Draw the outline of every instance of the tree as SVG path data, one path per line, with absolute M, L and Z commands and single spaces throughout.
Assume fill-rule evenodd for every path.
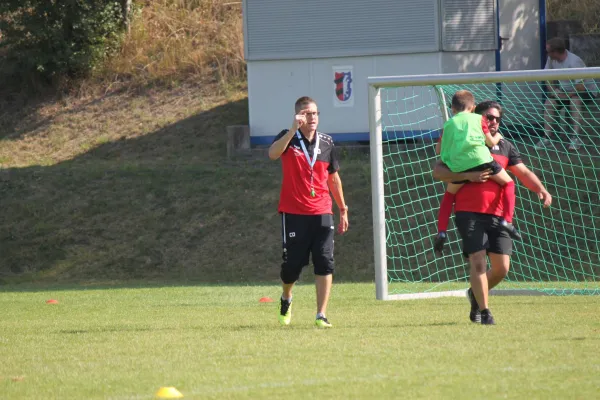
M 0 4 L 0 31 L 2 35 L 0 49 L 5 55 L 0 65 L 1 70 L 6 74 L 24 79 L 41 78 L 47 81 L 62 75 L 75 76 L 89 72 L 111 52 L 116 49 L 131 7 L 131 0 L 3 0 Z
M 124 24 L 127 30 L 129 31 L 130 25 L 130 21 L 131 23 L 130 17 L 132 5 L 132 0 L 121 0 L 122 2 L 122 12 Z

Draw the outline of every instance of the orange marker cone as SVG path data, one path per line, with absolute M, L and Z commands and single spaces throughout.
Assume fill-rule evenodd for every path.
M 58 304 L 59 302 L 57 300 L 53 299 L 50 299 L 45 302 L 48 304 Z
M 269 297 L 263 297 L 261 298 L 260 298 L 259 302 L 264 303 L 273 302 L 273 299 Z

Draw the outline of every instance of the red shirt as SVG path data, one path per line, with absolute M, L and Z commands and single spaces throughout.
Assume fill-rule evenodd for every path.
M 296 134 L 294 136 L 281 156 L 283 177 L 278 208 L 278 212 L 283 213 L 306 215 L 332 214 L 332 200 L 329 192 L 328 181 L 329 175 L 338 171 L 339 165 L 335 156 L 333 140 L 329 135 L 317 132 L 311 143 L 302 134 L 300 139 L 304 142 L 309 158 L 313 157 L 317 135 L 319 135 L 319 146 L 316 160 L 312 172 L 315 197 L 311 197 L 311 168 Z M 278 140 L 289 131 L 285 130 L 278 134 L 274 141 Z
M 457 193 L 455 199 L 455 212 L 463 211 L 503 216 L 503 203 L 500 195 L 501 191 L 501 186 L 489 179 L 487 182 L 481 183 L 470 182 L 465 184 Z M 519 153 L 515 147 L 508 141 L 501 139 L 497 146 L 490 149 L 492 156 L 504 169 L 522 163 Z

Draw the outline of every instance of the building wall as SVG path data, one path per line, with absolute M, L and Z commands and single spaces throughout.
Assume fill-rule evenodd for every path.
M 368 95 L 367 78 L 373 76 L 432 74 L 456 72 L 475 72 L 495 70 L 495 53 L 492 51 L 445 53 L 440 52 L 430 53 L 377 56 L 268 61 L 248 61 L 248 81 L 250 129 L 253 144 L 269 144 L 278 132 L 291 126 L 294 113 L 294 104 L 297 98 L 307 95 L 316 99 L 321 113 L 319 130 L 327 133 L 336 134 L 338 140 L 368 140 Z M 337 66 L 344 70 L 351 66 L 352 76 L 352 103 L 344 106 L 335 96 L 334 70 Z
M 440 30 L 439 1 L 458 3 L 465 0 L 318 0 L 287 1 L 283 0 L 244 0 L 245 57 L 248 61 L 321 58 L 390 54 L 432 52 L 440 49 Z M 467 0 L 465 1 L 492 1 L 496 0 Z
M 466 7 L 463 0 L 428 0 L 424 2 L 402 0 L 402 7 L 388 0 L 377 0 L 377 7 L 358 0 L 325 3 L 315 0 L 288 3 L 277 0 L 244 0 L 246 51 L 248 72 L 249 112 L 251 140 L 253 144 L 269 144 L 278 132 L 290 127 L 294 112 L 293 105 L 298 97 L 308 95 L 316 100 L 321 111 L 320 130 L 334 135 L 337 140 L 368 140 L 368 116 L 367 77 L 374 76 L 496 71 L 497 39 L 489 34 L 498 28 L 495 18 L 490 18 L 490 9 L 498 13 L 500 36 L 508 37 L 500 51 L 500 66 L 502 70 L 527 69 L 539 69 L 539 0 L 499 0 L 499 8 L 495 9 L 495 1 L 467 0 L 471 7 Z M 294 15 L 302 15 L 308 9 L 320 10 L 312 20 L 310 28 L 299 32 L 294 27 Z M 345 91 L 338 99 L 336 95 L 335 71 L 351 72 L 350 97 L 345 101 L 343 94 L 348 94 L 348 82 L 337 86 Z M 468 28 L 468 38 L 456 28 L 457 23 Z M 417 127 L 424 130 L 431 129 L 428 122 Z M 395 33 L 385 41 L 375 40 L 391 33 Z M 412 25 L 419 16 L 419 31 Z M 398 103 L 398 116 L 403 114 L 402 104 Z M 409 16 L 408 20 L 400 24 L 388 20 L 398 21 Z M 385 21 L 371 30 L 374 21 Z M 386 42 L 393 44 L 392 48 L 378 45 Z M 425 122 L 428 116 L 415 115 Z M 430 12 L 422 13 L 425 6 L 431 8 Z M 426 40 L 414 49 L 411 45 Z M 392 97 L 396 94 L 389 91 L 384 95 Z M 432 21 L 438 21 L 438 27 L 432 26 Z M 423 34 L 435 31 L 436 35 Z M 420 104 L 409 104 L 418 108 Z M 356 40 L 346 40 L 355 36 Z

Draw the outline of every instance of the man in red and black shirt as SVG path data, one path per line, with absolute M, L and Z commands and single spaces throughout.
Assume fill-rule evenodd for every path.
M 463 253 L 469 259 L 471 288 L 467 291 L 471 307 L 470 318 L 472 322 L 479 322 L 483 324 L 496 324 L 488 308 L 488 292 L 501 282 L 509 271 L 512 248 L 512 239 L 500 226 L 500 219 L 503 214 L 503 203 L 500 195 L 501 187 L 489 179 L 490 171 L 454 173 L 438 160 L 433 172 L 433 178 L 448 182 L 462 180 L 469 180 L 457 193 L 455 199 L 455 223 L 463 242 Z M 551 206 L 552 198 L 536 175 L 525 166 L 516 148 L 504 138 L 497 145 L 490 149 L 493 158 L 505 169 L 513 174 L 527 188 L 536 194 L 546 207 Z M 475 112 L 483 115 L 487 120 L 490 133 L 495 136 L 498 132 L 500 120 L 502 116 L 502 107 L 495 101 L 485 101 L 477 105 Z M 487 270 L 486 254 L 489 259 L 491 268 Z
M 280 132 L 274 140 L 269 150 L 269 156 L 273 161 L 281 157 L 283 177 L 278 210 L 282 217 L 283 260 L 281 272 L 283 291 L 281 299 L 279 320 L 282 325 L 289 325 L 291 321 L 292 289 L 304 266 L 308 265 L 311 253 L 316 278 L 317 304 L 317 313 L 315 323 L 318 327 L 327 328 L 332 326 L 327 319 L 325 314 L 332 285 L 332 274 L 334 270 L 333 247 L 334 225 L 330 191 L 340 211 L 339 233 L 345 233 L 348 228 L 348 208 L 344 200 L 341 180 L 338 173 L 339 165 L 334 153 L 334 145 L 331 137 L 317 131 L 319 116 L 316 102 L 309 97 L 300 97 L 295 104 L 295 115 L 291 129 Z

